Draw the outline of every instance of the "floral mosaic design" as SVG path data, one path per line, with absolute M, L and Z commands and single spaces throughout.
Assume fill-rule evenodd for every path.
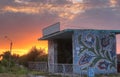
M 95 40 L 93 35 L 92 34 L 88 34 L 85 38 L 85 41 L 84 41 L 87 45 L 92 46 L 94 44 Z
M 110 64 L 111 63 L 109 63 L 105 61 L 100 61 L 98 67 L 98 68 L 102 70 L 106 69 L 107 70 Z
M 86 53 L 82 56 L 81 57 L 79 61 L 79 65 L 83 65 L 89 63 L 94 56 L 91 55 L 87 53 Z
M 109 37 L 106 36 L 101 39 L 101 43 L 102 47 L 105 47 L 109 45 L 110 44 L 110 40 Z
M 116 65 L 116 41 L 115 34 L 111 33 L 106 31 L 107 32 L 97 31 L 79 31 L 75 33 L 75 34 L 77 41 L 74 42 L 78 44 L 74 44 L 80 47 L 79 52 L 78 54 L 77 52 L 77 56 L 80 56 L 75 58 L 80 58 L 78 59 L 78 63 L 82 68 L 84 70 L 86 70 L 88 67 L 93 66 L 98 70 L 100 71 L 111 70 L 116 70 L 114 71 L 115 73 L 117 68 Z M 90 54 L 91 52 L 92 54 L 92 55 Z

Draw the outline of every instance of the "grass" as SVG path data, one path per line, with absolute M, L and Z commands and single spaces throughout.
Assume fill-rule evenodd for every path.
M 15 66 L 11 68 L 6 70 L 5 67 L 1 67 L 2 69 L 0 73 L 0 77 L 30 77 L 28 75 L 40 76 L 51 77 L 62 77 L 62 75 L 56 75 L 49 73 L 42 72 L 38 71 L 28 71 L 26 68 L 22 67 Z M 103 75 L 95 75 L 95 77 L 120 77 L 120 72 L 119 74 L 115 74 Z M 88 77 L 86 76 L 88 75 L 84 76 L 82 77 Z M 67 77 L 69 76 L 64 76 Z M 8 70 L 9 70 L 9 71 L 8 72 Z M 79 77 L 79 76 L 78 75 L 78 77 Z
M 31 71 L 30 73 L 34 75 L 39 75 L 49 77 L 62 77 L 62 75 L 56 75 L 48 73 L 41 72 L 37 71 Z M 95 75 L 95 77 L 120 77 L 120 73 L 116 74 L 103 75 L 102 74 L 100 75 Z M 89 77 L 86 75 L 82 76 L 85 77 Z M 70 76 L 66 76 L 64 77 L 68 77 Z M 78 77 L 80 77 L 79 75 Z
M 35 76 L 37 75 L 38 76 L 53 77 L 63 77 L 60 75 L 55 75 L 48 73 L 41 72 L 37 71 L 30 71 L 29 74 L 31 74 Z M 28 77 L 28 74 L 24 74 L 26 73 L 23 74 L 11 73 L 0 73 L 0 77 Z M 110 74 L 108 75 L 97 75 L 94 77 L 120 77 L 120 74 Z M 86 77 L 88 76 L 84 76 L 82 77 Z M 67 77 L 69 76 L 64 76 Z M 79 77 L 79 76 L 78 75 L 78 77 Z
M 11 73 L 16 74 L 27 74 L 28 72 L 28 70 L 26 68 L 22 67 L 14 66 L 16 67 L 12 67 L 10 70 Z
M 42 72 L 36 71 L 30 71 L 29 73 L 36 76 L 36 75 L 39 76 L 39 75 L 49 77 L 63 77 L 61 75 L 57 75 L 49 73 Z
M 27 77 L 27 75 L 25 74 L 19 74 L 7 73 L 0 73 L 0 77 Z
M 48 73 L 41 72 L 37 71 L 31 71 L 30 73 L 34 75 L 39 75 L 49 77 L 63 77 L 60 75 L 55 75 Z M 112 74 L 106 75 L 95 75 L 95 77 L 120 77 L 120 73 L 116 74 Z M 86 75 L 82 76 L 85 77 L 89 77 Z M 66 76 L 64 77 L 68 77 L 70 76 Z M 78 75 L 78 77 L 79 77 L 79 76 Z
M 0 77 L 27 77 L 28 71 L 25 67 L 17 66 L 13 66 L 9 68 L 2 65 L 0 65 Z
M 17 74 L 13 73 L 0 73 L 0 77 L 29 77 L 28 74 L 19 74 L 15 73 Z M 32 74 L 30 71 L 30 74 L 35 76 L 39 76 L 52 77 L 63 77 L 60 75 L 55 75 L 46 73 L 40 72 L 33 72 L 32 70 Z

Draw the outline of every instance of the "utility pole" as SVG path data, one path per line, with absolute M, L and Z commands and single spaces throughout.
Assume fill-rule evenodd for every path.
M 12 46 L 13 44 L 11 40 L 10 45 L 10 54 L 12 51 Z
M 5 36 L 6 39 L 10 41 L 10 46 L 9 53 L 10 51 L 9 60 L 8 67 L 10 70 L 11 60 L 11 55 L 13 43 L 11 39 L 7 36 Z
M 11 54 L 12 50 L 12 47 L 13 43 L 11 39 L 7 36 L 5 36 L 6 39 L 10 41 L 10 50 L 9 50 Z

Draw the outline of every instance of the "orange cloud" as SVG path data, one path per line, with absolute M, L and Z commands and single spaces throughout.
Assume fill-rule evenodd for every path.
M 4 11 L 8 12 L 12 12 L 16 13 L 20 12 L 20 13 L 33 14 L 40 13 L 40 12 L 39 8 L 33 7 L 25 7 L 21 6 L 23 7 L 18 7 L 6 6 L 4 9 Z
M 20 7 L 12 6 L 7 6 L 3 8 L 3 11 L 6 12 L 12 12 L 16 13 L 21 12 L 19 13 L 33 14 L 40 14 L 46 12 L 46 11 L 50 13 L 51 14 L 55 14 L 55 12 L 57 16 L 58 14 L 58 16 L 63 18 L 64 17 L 69 19 L 73 19 L 77 13 L 78 14 L 84 12 L 86 8 L 83 4 L 67 4 L 62 6 L 50 4 L 41 4 L 43 3 L 39 4 L 38 6 L 34 6 L 34 4 L 29 6 L 18 6 Z M 61 8 L 62 7 L 64 8 Z
M 118 2 L 117 1 L 119 0 L 110 0 L 110 6 L 112 7 L 116 7 Z
M 14 2 L 19 3 L 25 4 L 29 4 L 28 0 L 14 0 Z
M 8 5 L 4 7 L 0 11 L 3 11 L 3 13 L 9 12 L 14 13 L 19 13 L 32 14 L 36 15 L 37 14 L 41 15 L 43 14 L 47 14 L 44 12 L 48 12 L 51 15 L 55 15 L 63 21 L 64 21 L 65 18 L 65 21 L 68 21 L 67 24 L 68 27 L 71 20 L 78 21 L 73 19 L 77 17 L 78 17 L 78 15 L 82 14 L 88 10 L 100 8 L 111 8 L 111 6 L 116 6 L 117 4 L 117 0 L 110 0 L 110 2 L 104 4 L 104 2 L 102 5 L 102 3 L 94 5 L 91 3 L 87 2 L 83 2 L 83 0 L 79 0 L 82 2 L 77 2 L 77 0 L 66 0 L 69 1 L 73 2 L 69 4 L 64 4 L 58 5 L 60 4 L 45 3 L 29 2 L 28 0 L 28 2 L 24 0 L 13 0 L 18 4 L 17 6 L 13 5 Z M 24 38 L 20 38 L 19 35 L 14 42 L 13 47 L 13 52 L 16 53 L 17 49 L 18 51 L 17 53 L 21 54 L 25 54 L 31 47 L 32 49 L 32 46 L 36 46 L 37 48 L 41 47 L 46 49 L 46 52 L 48 48 L 47 47 L 47 41 L 42 41 L 38 42 L 37 39 L 39 37 L 39 33 L 35 35 L 35 34 L 28 35 L 27 33 L 25 36 L 25 33 L 20 33 L 24 35 L 21 37 L 25 37 Z M 9 45 L 6 44 L 1 48 L 9 49 Z M 78 24 L 76 25 L 81 25 L 82 24 Z M 65 23 L 67 22 L 63 22 L 61 23 Z M 92 0 L 87 0 L 90 1 Z M 96 23 L 95 21 L 94 23 Z M 75 25 L 77 24 L 73 24 Z M 7 45 L 7 47 L 5 46 Z
M 31 2 L 27 2 L 27 4 L 24 4 L 16 6 L 7 6 L 2 9 L 4 12 L 12 12 L 16 13 L 21 12 L 19 13 L 34 14 L 39 14 L 47 12 L 50 14 L 54 14 L 59 16 L 60 17 L 70 19 L 70 20 L 74 18 L 79 14 L 83 13 L 87 10 L 97 8 L 105 8 L 113 6 L 111 7 L 113 7 L 117 5 L 117 0 L 110 0 L 110 3 L 104 3 L 106 4 L 99 3 L 95 5 L 91 3 L 85 2 L 81 0 L 80 1 L 80 2 L 76 0 L 69 0 L 73 2 L 72 4 L 66 4 L 62 5 L 49 3 L 43 4 L 44 3 Z M 22 3 L 24 3 L 24 0 L 15 0 L 15 2 Z

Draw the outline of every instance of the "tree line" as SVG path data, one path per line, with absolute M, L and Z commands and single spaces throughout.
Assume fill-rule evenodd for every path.
M 28 63 L 31 62 L 47 62 L 47 58 L 48 60 L 47 56 L 49 55 L 45 54 L 45 49 L 40 48 L 40 49 L 35 48 L 37 47 L 32 47 L 28 53 L 23 55 L 24 56 L 20 56 L 17 54 L 11 54 L 10 51 L 6 51 L 2 54 L 0 55 L 2 58 L 1 62 L 0 60 L 0 65 L 2 65 L 6 67 L 11 67 L 15 65 L 22 65 L 26 67 L 28 67 Z

